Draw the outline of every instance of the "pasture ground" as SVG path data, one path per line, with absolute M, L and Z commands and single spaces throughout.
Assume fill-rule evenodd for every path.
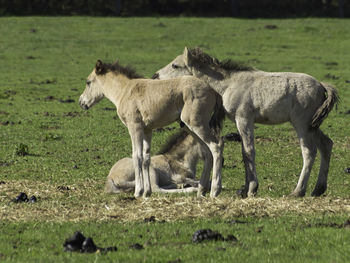
M 350 175 L 343 170 L 350 167 L 350 140 L 349 136 L 350 100 L 350 21 L 345 19 L 286 19 L 176 18 L 8 17 L 0 20 L 0 183 L 0 262 L 230 262 L 234 261 L 245 262 L 345 262 L 350 260 L 349 195 Z M 183 51 L 184 46 L 197 46 L 220 59 L 229 58 L 245 62 L 265 71 L 286 71 L 305 72 L 336 87 L 342 100 L 337 110 L 333 111 L 320 128 L 335 141 L 330 170 L 328 190 L 320 199 L 309 197 L 316 180 L 319 163 L 318 157 L 311 175 L 306 198 L 292 199 L 287 196 L 296 185 L 302 162 L 299 144 L 293 129 L 289 124 L 274 126 L 256 125 L 257 170 L 260 182 L 258 197 L 254 199 L 240 199 L 234 194 L 244 182 L 244 171 L 239 142 L 229 142 L 225 144 L 223 178 L 224 192 L 216 199 L 204 198 L 198 199 L 193 195 L 154 195 L 146 200 L 133 200 L 132 194 L 108 195 L 103 193 L 104 181 L 111 166 L 119 159 L 131 155 L 131 146 L 128 132 L 118 119 L 112 104 L 107 99 L 85 113 L 78 107 L 78 98 L 84 88 L 85 79 L 98 59 L 111 62 L 118 58 L 123 65 L 131 65 L 147 78 Z M 98 246 L 118 246 L 118 252 L 89 254 L 69 253 L 63 252 L 63 241 L 77 230 L 92 238 Z M 191 240 L 193 232 L 201 228 L 211 228 L 225 235 L 234 234 L 239 241 L 222 241 L 193 244 Z M 152 153 L 156 153 L 162 143 L 179 127 L 175 124 L 153 134 Z M 17 204 L 10 201 L 20 192 L 38 196 L 38 202 Z M 226 120 L 222 135 L 236 131 L 234 124 Z M 135 243 L 143 244 L 144 250 L 133 250 L 128 247 Z M 151 216 L 155 216 L 155 222 L 143 222 Z

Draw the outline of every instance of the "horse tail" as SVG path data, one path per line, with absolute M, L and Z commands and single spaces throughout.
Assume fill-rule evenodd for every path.
M 209 123 L 210 128 L 214 131 L 214 133 L 218 135 L 221 132 L 222 128 L 222 124 L 226 114 L 225 111 L 223 104 L 222 98 L 219 94 L 215 92 L 216 99 L 216 103 L 214 109 L 214 111 Z
M 311 128 L 315 129 L 319 128 L 323 121 L 328 115 L 331 110 L 333 109 L 334 105 L 338 105 L 338 104 L 340 100 L 337 92 L 334 87 L 330 85 L 325 83 L 321 83 L 327 94 L 327 95 L 323 103 L 317 110 L 312 119 Z

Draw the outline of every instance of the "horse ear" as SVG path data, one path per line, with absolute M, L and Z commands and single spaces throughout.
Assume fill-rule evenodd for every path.
M 95 67 L 95 70 L 96 74 L 102 74 L 103 70 L 103 62 L 101 60 L 97 60 Z
M 184 62 L 187 67 L 191 66 L 193 63 L 193 55 L 192 55 L 190 50 L 186 47 L 185 47 L 183 55 L 184 59 Z

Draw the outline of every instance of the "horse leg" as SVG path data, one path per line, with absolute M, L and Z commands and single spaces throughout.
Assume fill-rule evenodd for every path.
M 301 147 L 303 159 L 303 166 L 297 185 L 295 189 L 292 193 L 291 195 L 293 196 L 300 197 L 304 196 L 306 191 L 309 178 L 311 171 L 316 155 L 317 151 L 315 143 L 313 139 L 314 135 L 315 137 L 315 132 L 310 131 L 308 128 L 304 128 L 306 129 L 300 130 L 296 129 L 299 137 Z
M 210 173 L 213 166 L 213 156 L 206 144 L 200 139 L 197 140 L 200 142 L 200 143 L 205 145 L 205 149 L 204 162 L 203 170 L 200 179 L 200 183 L 199 181 L 197 196 L 205 196 L 205 194 L 209 191 L 210 185 Z
M 245 173 L 246 177 L 245 182 L 245 186 L 242 195 L 244 197 L 249 196 L 255 196 L 258 189 L 258 181 L 256 173 L 255 157 L 254 134 L 254 122 L 246 118 L 236 117 L 236 125 L 240 135 L 242 139 L 242 155 L 245 167 Z
M 317 182 L 313 191 L 311 195 L 314 196 L 319 196 L 323 194 L 326 190 L 327 188 L 327 180 L 329 168 L 331 153 L 333 145 L 333 141 L 327 136 L 319 129 L 318 128 L 315 132 L 316 136 L 315 137 L 316 146 L 320 152 L 321 157 L 321 161 L 319 173 Z
M 142 156 L 143 148 L 143 131 L 141 127 L 138 126 L 140 125 L 134 124 L 129 124 L 128 126 L 128 130 L 131 138 L 132 144 L 132 155 L 133 163 L 135 171 L 135 190 L 134 195 L 137 199 L 139 196 L 140 198 L 143 193 L 144 189 L 143 174 L 142 168 L 143 160 L 143 154 Z
M 203 169 L 199 182 L 198 186 L 197 197 L 201 197 L 206 195 L 205 194 L 209 191 L 210 185 L 210 173 L 213 166 L 213 156 L 207 144 L 193 131 L 191 127 L 188 126 L 185 121 L 183 121 L 186 125 L 184 128 L 185 129 L 193 136 L 194 136 L 199 143 L 203 146 L 204 146 L 204 155 L 203 159 L 204 163 Z
M 143 159 L 142 166 L 143 176 L 144 188 L 143 197 L 147 197 L 151 195 L 152 191 L 151 186 L 149 169 L 150 167 L 151 158 L 150 153 L 151 147 L 152 131 L 148 131 L 144 133 L 143 144 Z
M 213 173 L 211 186 L 210 197 L 214 198 L 218 196 L 222 189 L 222 180 L 221 176 L 222 164 L 222 160 L 223 144 L 221 139 L 217 139 L 212 133 L 208 126 L 206 129 L 204 126 L 193 126 L 195 125 L 190 126 L 185 120 L 184 122 L 195 136 L 201 140 L 210 150 L 211 154 L 207 154 L 207 156 L 204 168 L 210 171 L 209 168 L 213 167 Z M 202 176 L 199 183 L 198 192 L 198 196 L 203 195 L 204 189 L 208 188 L 209 182 L 208 178 L 204 178 Z M 206 176 L 204 172 L 202 175 Z

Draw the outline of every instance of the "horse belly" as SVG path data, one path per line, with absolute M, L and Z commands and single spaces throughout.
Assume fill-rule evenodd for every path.
M 227 89 L 223 95 L 223 104 L 231 119 L 236 118 L 237 115 L 249 119 L 254 119 L 255 122 L 265 124 L 279 124 L 290 120 L 290 115 L 293 105 L 293 96 L 289 88 L 286 83 L 280 83 L 276 85 L 276 83 L 264 83 L 257 81 L 258 82 L 243 83 L 233 86 L 229 89 Z M 267 82 L 271 82 L 271 79 L 267 79 Z
M 278 124 L 286 122 L 290 120 L 290 115 L 291 103 L 287 102 L 281 102 L 273 105 L 267 106 L 269 107 L 260 108 L 255 114 L 255 122 L 263 124 Z
M 148 106 L 142 105 L 144 106 L 139 107 L 141 112 L 144 124 L 147 128 L 152 129 L 163 127 L 172 123 L 179 119 L 182 109 L 182 104 L 178 104 L 174 101 L 161 102 L 157 101 L 159 102 L 155 102 Z

